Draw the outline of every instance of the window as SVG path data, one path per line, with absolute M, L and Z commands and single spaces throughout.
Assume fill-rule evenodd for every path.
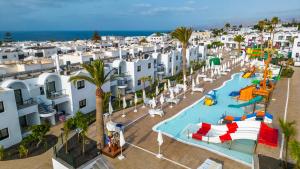
M 283 36 L 279 36 L 278 39 L 279 40 L 283 40 Z
M 299 56 L 299 53 L 296 53 L 296 58 L 300 57 Z
M 140 72 L 141 70 L 141 66 L 137 66 L 137 71 Z
M 148 63 L 148 69 L 151 69 L 151 63 Z
M 3 101 L 1 101 L 0 104 L 0 113 L 4 112 L 4 108 Z
M 141 80 L 138 80 L 137 85 L 140 86 L 141 84 Z
M 85 81 L 83 80 L 79 80 L 81 81 L 77 81 L 77 89 L 81 89 L 85 87 Z
M 86 99 L 79 101 L 79 108 L 83 108 L 86 107 Z
M 0 141 L 5 139 L 9 137 L 9 135 L 8 128 L 3 128 L 5 129 L 1 129 L 0 132 Z
M 8 56 L 4 55 L 3 54 L 2 59 L 7 59 L 7 57 Z
M 43 87 L 40 87 L 40 95 L 44 95 L 45 94 L 44 89 Z
M 170 57 L 169 60 L 169 62 L 172 62 L 172 57 Z
M 171 73 L 171 68 L 169 68 L 169 73 Z
M 154 61 L 154 64 L 156 64 L 156 58 Z
M 300 42 L 298 42 L 297 45 L 297 47 L 300 47 Z
M 177 65 L 175 70 L 178 71 L 178 67 Z
M 178 60 L 178 55 L 176 55 L 176 60 Z

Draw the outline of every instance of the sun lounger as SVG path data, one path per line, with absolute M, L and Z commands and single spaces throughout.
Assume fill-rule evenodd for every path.
M 213 82 L 214 79 L 210 78 L 204 78 L 203 80 L 206 82 Z
M 227 74 L 224 70 L 223 72 L 222 70 L 221 75 L 227 75 Z
M 206 78 L 208 76 L 204 74 L 199 74 L 198 77 L 202 78 Z
M 221 164 L 209 159 L 206 159 L 202 165 L 197 168 L 198 169 L 222 169 L 222 164 Z
M 162 110 L 158 109 L 150 109 L 148 112 L 151 117 L 155 117 L 153 116 L 158 115 L 162 117 L 164 114 L 164 112 Z
M 224 71 L 229 72 L 232 70 L 228 68 Z
M 197 87 L 192 87 L 192 91 L 195 92 L 203 92 L 205 90 L 203 88 Z
M 176 98 L 172 99 L 170 98 L 166 98 L 166 102 L 169 103 L 171 103 L 178 104 L 180 100 Z
M 124 126 L 122 124 L 113 122 L 111 121 L 110 121 L 106 123 L 106 127 L 108 131 L 111 131 L 118 132 L 124 129 Z
M 151 105 L 153 101 L 151 100 L 153 99 L 147 98 L 144 100 L 144 104 L 148 106 L 152 106 Z

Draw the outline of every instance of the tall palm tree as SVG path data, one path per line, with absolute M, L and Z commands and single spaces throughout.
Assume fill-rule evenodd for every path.
M 192 32 L 192 28 L 183 27 L 179 27 L 172 32 L 171 31 L 171 36 L 181 42 L 182 48 L 182 63 L 183 77 L 186 77 L 186 50 L 188 46 L 189 40 L 191 36 Z
M 271 19 L 271 23 L 273 27 L 272 38 L 272 46 L 271 49 L 273 46 L 274 37 L 275 33 L 275 30 L 280 20 L 278 17 L 274 17 Z
M 241 35 L 237 35 L 234 37 L 234 41 L 238 43 L 238 58 L 240 56 L 241 48 L 241 43 L 245 41 L 245 37 Z
M 299 142 L 295 140 L 294 140 L 289 143 L 290 153 L 291 157 L 296 161 L 295 168 L 296 169 L 300 169 L 300 142 Z
M 150 76 L 144 76 L 140 78 L 141 81 L 143 85 L 143 89 L 145 90 L 145 89 L 146 85 L 145 87 L 147 81 L 149 81 L 151 84 L 152 80 L 152 77 Z
M 82 66 L 88 73 L 88 75 L 78 75 L 70 77 L 69 81 L 75 83 L 75 85 L 78 80 L 84 80 L 96 86 L 96 92 L 95 90 L 96 98 L 96 138 L 98 143 L 97 144 L 99 148 L 103 148 L 104 146 L 104 132 L 103 111 L 103 105 L 104 101 L 103 99 L 104 95 L 104 91 L 102 90 L 102 86 L 107 82 L 110 80 L 110 73 L 116 69 L 114 69 L 105 74 L 104 63 L 102 60 L 96 60 L 89 64 L 82 64 Z
M 289 144 L 290 139 L 294 136 L 295 136 L 296 132 L 296 131 L 295 127 L 294 129 L 295 121 L 290 122 L 286 122 L 281 119 L 279 119 L 280 126 L 282 130 L 283 135 L 284 133 L 285 147 L 285 165 L 287 169 L 288 152 Z
M 261 35 L 260 34 L 261 38 L 261 56 L 263 59 L 264 54 L 263 50 L 264 38 L 263 34 L 265 29 L 266 23 L 264 20 L 260 20 L 258 23 L 258 30 L 260 31 Z

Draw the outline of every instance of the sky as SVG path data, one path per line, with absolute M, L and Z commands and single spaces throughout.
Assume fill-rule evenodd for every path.
M 269 18 L 273 16 L 278 16 L 284 20 L 293 18 L 300 19 L 300 0 L 146 0 L 51 0 L 0 0 L 0 30 L 5 31 L 25 31 L 48 30 L 171 30 L 179 26 L 188 26 L 196 28 L 207 28 L 223 26 L 227 22 L 238 25 L 241 24 L 245 25 L 255 23 L 258 19 Z

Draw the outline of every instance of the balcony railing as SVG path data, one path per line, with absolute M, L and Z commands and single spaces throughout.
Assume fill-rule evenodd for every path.
M 21 109 L 26 108 L 33 105 L 38 104 L 33 100 L 35 99 L 32 98 L 25 100 L 20 104 L 21 103 L 17 104 L 17 108 L 18 110 Z
M 66 90 L 64 89 L 62 90 L 57 91 L 53 92 L 50 92 L 48 95 L 48 99 L 52 99 L 51 100 L 55 99 L 60 98 L 67 95 L 66 92 Z

